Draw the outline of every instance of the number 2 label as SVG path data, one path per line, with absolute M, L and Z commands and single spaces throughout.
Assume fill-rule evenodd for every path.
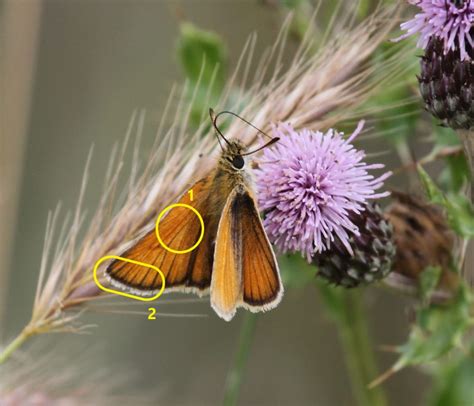
M 150 312 L 148 316 L 148 320 L 156 320 L 156 315 L 155 317 L 156 311 L 156 309 L 152 307 L 148 308 L 149 313 Z

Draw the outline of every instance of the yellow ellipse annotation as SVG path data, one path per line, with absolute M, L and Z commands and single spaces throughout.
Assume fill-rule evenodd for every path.
M 201 242 L 204 236 L 204 222 L 202 217 L 198 211 L 193 207 L 189 205 L 182 203 L 175 203 L 177 204 L 172 204 L 168 206 L 160 212 L 156 222 L 155 229 L 156 236 L 159 242 L 162 246 L 164 248 L 170 252 L 177 254 L 184 254 L 193 251 Z M 183 250 L 176 250 L 169 247 L 163 242 L 159 233 L 159 223 L 162 218 L 167 212 L 176 207 L 183 207 L 192 210 L 197 216 L 200 223 L 201 228 L 201 232 L 199 237 L 196 243 L 191 247 L 187 249 Z
M 147 302 L 156 300 L 163 294 L 165 287 L 165 277 L 162 271 L 158 268 L 152 265 L 134 260 L 113 255 L 109 255 L 101 258 L 97 261 L 94 267 L 93 273 L 93 277 L 96 284 L 100 289 L 108 293 L 112 293 L 126 297 L 138 300 Z M 154 297 L 146 298 L 112 289 L 104 287 L 100 282 L 97 276 L 97 271 L 100 264 L 105 261 L 111 259 L 113 259 L 130 263 L 152 269 L 157 272 L 158 272 L 162 280 L 162 285 L 159 291 Z

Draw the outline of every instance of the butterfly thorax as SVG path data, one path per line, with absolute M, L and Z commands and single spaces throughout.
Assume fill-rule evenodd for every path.
M 246 153 L 247 149 L 239 140 L 229 140 L 219 159 L 218 164 L 215 169 L 212 184 L 213 182 L 212 190 L 216 192 L 209 197 L 212 202 L 212 206 L 217 210 L 221 210 L 224 205 L 227 198 L 234 188 L 251 188 L 253 182 L 250 173 L 247 157 L 241 155 Z

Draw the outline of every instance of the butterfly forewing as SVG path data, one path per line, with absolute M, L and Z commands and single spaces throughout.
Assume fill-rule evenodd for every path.
M 241 273 L 241 254 L 242 228 L 238 218 L 232 216 L 232 208 L 234 204 L 238 189 L 234 189 L 229 196 L 222 212 L 217 233 L 211 289 L 211 304 L 217 314 L 226 320 L 230 320 L 234 316 L 237 304 L 240 299 L 242 290 Z
M 202 214 L 208 198 L 210 178 L 206 177 L 192 186 L 192 202 L 190 193 L 185 193 L 179 202 L 194 207 L 203 217 L 205 228 L 204 238 L 196 249 L 187 253 L 177 254 L 163 247 L 157 238 L 154 228 L 137 241 L 132 247 L 123 253 L 122 257 L 152 265 L 159 268 L 165 276 L 165 284 L 167 288 L 185 286 L 194 287 L 201 291 L 209 287 L 211 276 L 213 247 L 208 228 L 212 226 L 213 221 Z M 164 216 L 159 225 L 160 237 L 167 247 L 177 251 L 183 251 L 193 246 L 198 239 L 201 232 L 201 225 L 198 218 L 194 212 L 188 208 L 182 207 L 174 207 Z M 161 278 L 157 272 L 149 268 L 122 261 L 114 260 L 107 269 L 106 273 L 115 284 L 132 289 L 145 295 L 160 289 L 162 283 Z M 199 269 L 193 271 L 196 260 L 199 262 Z

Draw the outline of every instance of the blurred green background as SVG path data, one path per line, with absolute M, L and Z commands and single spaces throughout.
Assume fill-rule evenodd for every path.
M 5 154 L 3 179 L 18 184 L 10 189 L 17 198 L 1 215 L 8 217 L 2 238 L 12 247 L 6 255 L 2 278 L 5 293 L 1 299 L 3 308 L 2 339 L 11 338 L 29 319 L 38 273 L 47 214 L 60 200 L 66 210 L 75 208 L 87 153 L 94 144 L 91 174 L 85 206 L 91 214 L 100 196 L 103 177 L 112 145 L 124 136 L 134 109 L 146 109 L 143 157 L 147 155 L 172 84 L 182 83 L 184 77 L 176 53 L 180 22 L 186 20 L 201 28 L 218 33 L 227 47 L 229 68 L 235 64 L 247 38 L 253 32 L 258 33 L 257 56 L 273 42 L 281 26 L 282 11 L 266 2 L 252 0 L 124 1 L 93 1 L 12 1 L 1 9 L 5 21 L 21 14 L 24 18 L 7 37 L 10 62 L 30 60 L 31 72 L 23 72 L 24 82 L 31 85 L 23 90 L 23 103 L 18 103 L 26 124 L 23 132 L 20 126 L 4 128 L 1 135 L 2 145 L 11 147 L 17 142 L 17 154 Z M 243 311 L 229 324 L 221 320 L 211 311 L 208 300 L 193 304 L 156 305 L 157 309 L 172 313 L 203 313 L 207 318 L 160 317 L 152 322 L 144 316 L 88 314 L 85 321 L 97 324 L 90 335 L 62 335 L 53 337 L 71 347 L 82 346 L 94 352 L 95 365 L 90 365 L 91 370 L 106 368 L 129 376 L 138 390 L 153 390 L 160 405 L 214 405 L 222 402 L 226 376 L 235 354 Z M 312 284 L 303 288 L 288 290 L 280 307 L 259 317 L 239 402 L 246 405 L 354 405 L 336 329 L 323 312 L 317 288 Z M 383 290 L 367 289 L 365 298 L 375 346 L 404 342 L 409 329 L 408 300 Z M 411 368 L 391 378 L 385 385 L 393 405 L 420 405 L 426 394 L 428 378 Z M 394 355 L 376 349 L 380 371 L 388 368 L 394 360 Z M 6 82 L 20 79 L 20 64 L 11 67 Z M 18 58 L 15 50 L 25 50 L 25 59 Z M 38 340 L 52 340 L 49 335 Z M 297 46 L 290 42 L 289 50 Z

